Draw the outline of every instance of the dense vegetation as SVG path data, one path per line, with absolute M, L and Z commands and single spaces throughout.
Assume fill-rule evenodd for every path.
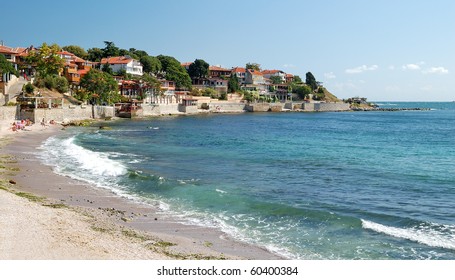
M 95 62 L 99 62 L 104 58 L 116 56 L 129 56 L 140 61 L 143 66 L 143 77 L 137 77 L 127 74 L 125 70 L 114 73 L 109 64 L 105 64 L 101 69 L 92 69 L 81 79 L 80 87 L 74 90 L 75 97 L 82 101 L 89 101 L 99 104 L 118 102 L 122 97 L 118 94 L 118 88 L 113 76 L 119 76 L 129 80 L 136 80 L 147 85 L 156 91 L 160 90 L 160 79 L 164 79 L 174 81 L 177 89 L 188 90 L 193 95 L 200 95 L 209 96 L 213 98 L 226 99 L 227 93 L 220 93 L 213 89 L 206 89 L 202 90 L 192 89 L 192 79 L 201 79 L 209 77 L 209 63 L 201 59 L 197 59 L 189 65 L 188 72 L 175 57 L 165 55 L 151 56 L 146 51 L 133 48 L 123 49 L 116 46 L 114 42 L 104 40 L 104 48 L 98 48 L 94 47 L 87 50 L 77 45 L 69 45 L 62 48 L 55 44 L 51 45 L 44 43 L 39 47 L 39 51 L 32 52 L 27 59 L 30 64 L 36 67 L 37 75 L 35 86 L 53 89 L 63 93 L 69 91 L 69 85 L 66 79 L 60 76 L 64 66 L 64 61 L 57 53 L 62 49 L 74 54 L 78 57 Z M 304 83 L 299 76 L 294 76 L 293 81 L 288 84 L 289 93 L 293 93 L 297 99 L 308 99 L 312 95 L 314 100 L 325 100 L 327 91 L 321 87 L 312 73 L 308 72 Z M 234 74 L 223 78 L 228 79 L 228 93 L 242 93 L 245 100 L 252 101 L 262 100 L 267 101 L 275 101 L 275 98 L 260 96 L 258 92 L 241 90 L 238 77 Z M 0 73 L 16 73 L 14 67 L 0 54 Z M 261 67 L 259 63 L 250 62 L 245 65 L 246 69 L 261 71 Z M 271 80 L 274 85 L 285 83 L 280 77 L 272 76 Z

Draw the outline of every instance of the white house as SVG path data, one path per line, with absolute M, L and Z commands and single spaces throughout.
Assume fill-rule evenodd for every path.
M 137 60 L 134 59 L 129 56 L 121 56 L 119 57 L 115 57 L 103 58 L 100 63 L 101 67 L 106 64 L 109 64 L 114 73 L 124 70 L 129 74 L 141 76 L 143 75 L 143 67 L 141 63 Z
M 280 70 L 265 70 L 263 71 L 262 72 L 264 77 L 268 79 L 269 79 L 273 76 L 275 76 L 279 77 L 283 84 L 284 83 L 286 82 L 286 73 Z

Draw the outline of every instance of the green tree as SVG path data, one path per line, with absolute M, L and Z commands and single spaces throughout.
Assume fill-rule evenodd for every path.
M 247 63 L 245 67 L 246 69 L 250 69 L 258 71 L 260 71 L 260 64 L 256 63 L 249 63 L 251 62 Z
M 155 75 L 156 75 L 160 72 L 162 67 L 161 64 L 160 60 L 158 58 L 151 56 L 145 55 L 140 58 L 140 61 L 143 66 L 143 72 L 147 73 L 151 73 Z
M 114 74 L 112 68 L 111 68 L 109 63 L 105 63 L 107 64 L 103 64 L 102 69 L 102 71 L 111 75 L 113 75 Z
M 105 46 L 106 47 L 102 49 L 103 53 L 103 57 L 112 57 L 119 56 L 120 54 L 120 50 L 119 48 L 115 46 L 114 42 L 108 41 L 104 41 Z
M 302 78 L 301 80 L 300 76 L 296 75 L 293 77 L 293 83 L 298 83 L 296 84 L 300 83 L 303 83 Z
M 91 48 L 87 50 L 88 55 L 88 59 L 89 61 L 98 62 L 103 58 L 103 50 L 99 48 Z
M 311 72 L 307 72 L 306 75 L 306 79 L 305 83 L 309 86 L 310 86 L 312 90 L 316 90 L 318 88 L 318 84 L 315 78 Z
M 64 93 L 68 92 L 69 88 L 69 85 L 68 81 L 65 77 L 59 76 L 55 76 L 55 89 L 60 93 Z
M 232 93 L 238 92 L 240 89 L 239 82 L 238 78 L 236 74 L 232 73 L 228 81 L 228 91 Z
M 158 90 L 158 92 L 161 88 L 161 83 L 157 78 L 153 76 L 148 73 L 144 73 L 141 77 L 132 77 L 135 79 L 141 79 L 147 86 L 148 87 L 154 89 L 155 91 Z
M 144 57 L 149 56 L 147 52 L 143 50 L 137 50 L 134 48 L 130 48 L 129 51 L 130 55 L 133 56 L 137 57 L 138 61 L 139 60 Z
M 190 65 L 188 71 L 190 77 L 193 78 L 203 78 L 208 76 L 209 68 L 209 64 L 205 61 L 202 59 L 197 59 L 192 63 Z
M 305 99 L 309 97 L 309 93 L 310 95 L 312 93 L 312 89 L 307 85 L 296 85 L 292 87 L 292 92 L 298 94 L 298 95 L 301 99 Z
M 61 49 L 56 43 L 50 46 L 45 43 L 43 43 L 39 50 L 34 51 L 29 54 L 26 59 L 30 64 L 35 66 L 39 74 L 43 77 L 50 75 L 58 75 L 63 69 L 64 64 L 64 60 L 60 56 L 58 53 Z
M 81 79 L 80 86 L 92 95 L 92 99 L 98 104 L 105 103 L 111 104 L 116 102 L 120 100 L 120 95 L 118 92 L 118 85 L 116 80 L 109 74 L 96 69 L 92 69 Z
M 165 79 L 173 81 L 176 83 L 176 87 L 182 89 L 182 88 L 187 89 L 191 89 L 191 79 L 188 73 L 185 68 L 181 66 L 180 62 L 173 57 L 169 56 L 160 55 L 156 57 L 160 60 L 162 66 L 162 70 L 165 74 Z
M 70 45 L 68 46 L 64 46 L 62 49 L 71 53 L 72 53 L 78 57 L 83 58 L 81 59 L 86 59 L 88 58 L 88 54 L 86 50 L 81 47 L 76 45 Z
M 270 79 L 272 82 L 272 84 L 282 84 L 283 82 L 281 78 L 282 77 L 276 76 L 271 76 Z
M 0 54 L 0 77 L 2 74 L 6 74 L 10 73 L 16 75 L 14 76 L 18 76 L 18 74 L 16 70 L 11 62 L 7 60 L 3 54 Z

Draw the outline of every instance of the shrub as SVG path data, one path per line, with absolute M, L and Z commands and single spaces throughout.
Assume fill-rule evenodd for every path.
M 34 86 L 30 83 L 28 83 L 23 86 L 23 91 L 24 91 L 29 94 L 33 93 L 34 91 Z
M 58 92 L 63 93 L 68 92 L 69 88 L 67 79 L 64 77 L 56 76 L 54 77 L 55 81 L 55 88 Z
M 190 91 L 190 95 L 195 96 L 200 96 L 202 95 L 202 91 L 196 88 L 192 88 L 191 93 Z
M 44 86 L 49 89 L 57 88 L 56 87 L 56 80 L 53 75 L 48 75 L 43 78 Z
M 211 88 L 205 88 L 203 92 L 203 96 L 209 96 L 214 99 L 216 99 L 220 98 L 220 93 L 215 90 Z

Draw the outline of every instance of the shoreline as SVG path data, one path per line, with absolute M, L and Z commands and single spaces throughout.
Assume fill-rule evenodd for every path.
M 35 203 L 37 207 L 60 212 L 71 212 L 79 217 L 90 216 L 92 233 L 88 232 L 89 236 L 104 234 L 110 236 L 114 234 L 131 240 L 131 244 L 142 248 L 136 248 L 136 253 L 128 255 L 105 254 L 81 257 L 88 259 L 249 259 L 260 260 L 284 258 L 259 247 L 234 240 L 226 234 L 217 229 L 185 224 L 180 220 L 160 211 L 157 206 L 136 202 L 124 197 L 117 195 L 106 189 L 97 188 L 86 183 L 54 173 L 52 168 L 41 163 L 36 154 L 36 149 L 48 138 L 61 132 L 61 125 L 55 125 L 39 130 L 36 123 L 30 132 L 17 132 L 24 135 L 15 135 L 11 137 L 12 141 L 2 148 L 3 154 L 13 156 L 6 165 L 8 170 L 19 170 L 14 172 L 3 172 L 2 176 L 8 185 L 8 180 L 13 180 L 16 184 L 9 184 L 8 188 L 10 193 L 26 192 L 44 198 L 41 206 Z M 0 259 L 16 258 L 23 259 L 42 259 L 42 255 L 8 255 L 8 251 L 0 255 Z M 74 255 L 64 255 L 60 257 L 57 253 L 55 259 L 74 259 Z M 57 247 L 71 244 L 57 244 Z M 2 140 L 7 133 L 2 133 Z M 48 258 L 54 259 L 52 253 Z M 6 191 L 0 190 L 3 196 Z M 89 241 L 86 246 L 92 246 Z M 149 255 L 150 251 L 156 255 Z

